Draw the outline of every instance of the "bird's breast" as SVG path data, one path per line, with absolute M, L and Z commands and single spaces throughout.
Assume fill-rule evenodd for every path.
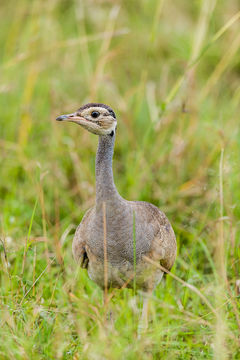
M 93 220 L 89 225 L 89 237 L 87 240 L 87 244 L 97 258 L 102 262 L 104 258 L 104 247 L 106 247 L 108 260 L 111 264 L 119 266 L 125 263 L 133 264 L 135 256 L 138 262 L 141 258 L 142 254 L 149 252 L 151 242 L 154 236 L 154 231 L 150 223 L 146 223 L 144 219 L 140 219 L 137 213 L 133 216 L 132 212 L 127 209 L 119 207 L 115 210 L 106 207 L 106 212 L 95 213 Z

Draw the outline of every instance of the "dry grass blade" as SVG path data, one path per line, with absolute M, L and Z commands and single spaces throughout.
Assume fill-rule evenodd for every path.
M 238 19 L 239 21 L 240 15 L 240 11 L 239 11 L 234 15 L 233 15 L 221 29 L 216 33 L 212 39 L 211 43 L 212 42 L 213 43 L 219 39 Z
M 106 204 L 104 201 L 102 205 L 103 211 L 103 233 L 104 237 L 103 241 L 104 245 L 104 304 L 107 305 L 108 299 L 108 265 L 107 246 L 107 237 L 106 218 Z
M 218 233 L 217 244 L 215 253 L 215 257 L 216 267 L 218 274 L 218 283 L 216 287 L 215 293 L 215 297 L 216 307 L 218 307 L 215 328 L 214 353 L 214 358 L 217 360 L 224 360 L 228 358 L 228 353 L 226 344 L 228 335 L 227 327 L 225 319 L 224 307 L 220 305 L 222 305 L 226 289 L 227 278 L 225 260 L 225 252 L 224 229 L 224 219 L 223 215 L 224 207 L 223 180 L 223 163 L 224 149 L 221 149 L 221 152 L 219 164 L 219 191 L 220 219 L 218 223 Z
M 194 38 L 192 52 L 191 57 L 189 61 L 189 65 L 190 64 L 199 56 L 202 46 L 204 40 L 206 36 L 207 31 L 211 16 L 216 4 L 216 0 L 211 1 L 207 0 L 203 0 L 205 1 L 202 1 L 201 11 L 199 17 L 198 23 Z
M 225 254 L 224 233 L 224 229 L 223 227 L 224 223 L 223 210 L 223 161 L 224 149 L 222 149 L 221 152 L 220 160 L 219 165 L 219 187 L 220 207 L 220 218 L 219 223 L 218 223 L 220 228 L 219 231 L 218 242 L 216 258 L 218 271 L 219 271 L 219 278 L 226 283 L 227 279 L 226 273 L 225 262 Z
M 7 253 L 4 241 L 3 239 L 0 239 L 1 242 L 3 247 L 4 256 L 5 264 L 8 276 L 10 282 L 11 284 L 11 274 L 9 270 L 9 265 Z M 11 285 L 12 287 L 12 284 Z
M 208 300 L 195 286 L 188 283 L 183 280 L 174 274 L 158 263 L 154 261 L 146 256 L 143 256 L 143 259 L 155 266 L 163 271 L 168 274 L 177 281 L 184 285 L 184 286 L 188 288 L 199 296 L 216 316 L 217 316 L 217 314 L 215 310 L 211 304 Z
M 108 56 L 107 56 L 109 52 L 110 44 L 114 34 L 114 29 L 117 17 L 120 8 L 118 5 L 114 5 L 110 13 L 108 21 L 106 23 L 106 33 L 110 34 L 109 35 L 108 37 L 103 38 L 102 45 L 100 49 L 99 59 L 97 64 L 96 69 L 94 76 L 94 81 L 92 85 L 91 93 L 91 97 L 92 99 L 96 98 L 98 88 L 102 79 L 103 74 L 105 65 L 108 58 Z
M 240 34 L 238 33 L 237 33 L 234 38 L 228 49 L 226 51 L 224 55 L 209 78 L 205 86 L 202 91 L 201 96 L 201 101 L 203 101 L 203 99 L 207 97 L 213 87 L 219 80 L 224 71 L 228 68 L 234 56 L 237 52 L 240 46 Z
M 191 67 L 195 65 L 203 56 L 207 51 L 211 45 L 215 43 L 232 25 L 240 18 L 240 11 L 238 12 L 230 18 L 230 20 L 223 26 L 217 32 L 211 39 L 208 43 L 202 50 L 199 54 L 199 55 L 194 58 L 192 58 L 192 62 L 189 63 L 189 67 Z

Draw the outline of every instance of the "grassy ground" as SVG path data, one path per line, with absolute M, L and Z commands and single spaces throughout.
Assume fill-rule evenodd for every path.
M 240 320 L 239 309 L 240 280 L 239 129 L 240 69 L 239 65 L 240 29 L 239 4 L 237 0 L 168 1 L 126 1 L 7 0 L 1 1 L 0 10 L 1 21 L 0 148 L 1 163 L 0 184 L 1 241 L 0 246 L 0 359 L 240 359 Z M 151 321 L 148 331 L 141 340 L 137 340 L 137 329 L 141 307 L 141 294 L 135 298 L 130 290 L 115 291 L 106 309 L 103 305 L 101 290 L 88 278 L 86 272 L 77 268 L 71 256 L 71 246 L 74 230 L 85 212 L 94 202 L 94 163 L 97 138 L 72 124 L 63 126 L 54 120 L 57 115 L 72 111 L 90 100 L 101 101 L 111 105 L 118 115 L 118 129 L 114 160 L 115 181 L 121 195 L 128 199 L 150 201 L 164 210 L 175 228 L 178 245 L 178 256 L 172 272 L 177 278 L 168 275 L 157 288 L 151 301 Z M 106 320 L 105 315 L 111 309 L 113 321 Z

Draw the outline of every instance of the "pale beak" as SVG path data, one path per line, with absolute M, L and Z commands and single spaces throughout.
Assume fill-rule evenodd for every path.
M 80 116 L 75 113 L 70 114 L 62 115 L 56 118 L 57 121 L 63 121 L 74 122 L 81 125 L 85 123 L 86 123 L 87 120 L 83 117 Z
M 57 121 L 64 121 L 76 123 L 91 132 L 97 135 L 99 135 L 99 125 L 95 122 L 88 120 L 83 117 L 79 116 L 77 113 L 73 113 L 73 114 L 62 115 L 56 118 Z

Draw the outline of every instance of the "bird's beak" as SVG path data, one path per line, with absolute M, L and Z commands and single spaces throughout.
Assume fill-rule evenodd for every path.
M 63 121 L 74 122 L 81 125 L 85 125 L 83 124 L 87 121 L 86 120 L 85 118 L 78 115 L 76 114 L 78 113 L 74 113 L 70 114 L 62 115 L 56 118 L 57 121 Z

